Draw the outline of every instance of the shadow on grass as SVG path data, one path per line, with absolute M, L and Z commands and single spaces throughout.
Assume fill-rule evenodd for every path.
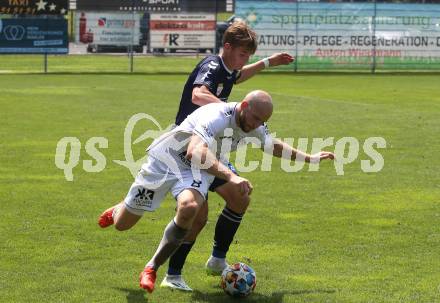
M 146 292 L 144 290 L 140 289 L 117 288 L 115 288 L 115 289 L 117 290 L 125 293 L 126 294 L 126 298 L 128 303 L 132 303 L 143 302 L 143 303 L 148 302 L 148 298 L 145 297 Z
M 335 293 L 335 290 L 325 289 L 318 289 L 314 290 L 308 290 L 276 291 L 269 295 L 264 295 L 257 292 L 250 295 L 249 297 L 245 298 L 245 302 L 256 302 L 279 303 L 283 302 L 284 295 L 291 295 L 314 294 L 330 294 Z M 215 303 L 234 302 L 240 302 L 241 298 L 233 298 L 228 296 L 221 291 L 208 293 L 203 293 L 199 291 L 195 290 L 192 295 L 192 299 L 195 301 Z
M 430 76 L 436 76 L 440 75 L 440 71 L 433 71 L 429 70 L 425 71 L 421 70 L 421 71 L 416 70 L 412 71 L 377 71 L 375 74 L 368 70 L 352 71 L 343 71 L 345 70 L 337 71 L 300 71 L 296 72 L 292 71 L 273 70 L 271 71 L 264 71 L 263 74 L 268 75 L 272 75 L 279 76 L 277 75 L 319 76 L 325 75 L 340 76 L 363 76 L 368 75 L 384 77 L 385 76 L 407 76 L 411 75 Z M 132 72 L 128 71 L 88 71 L 84 70 L 60 71 L 48 71 L 48 73 L 44 73 L 44 71 L 18 71 L 20 70 L 14 72 L 0 73 L 0 76 L 17 75 L 70 75 L 74 76 L 93 75 L 103 76 L 104 75 L 172 75 L 181 75 L 185 76 L 189 75 L 191 71 L 166 71 L 162 70 L 142 71 L 136 71 Z
M 257 292 L 246 298 L 245 297 L 246 302 L 258 302 L 275 303 L 279 303 L 283 302 L 284 296 L 287 295 L 319 294 L 331 294 L 336 292 L 335 290 L 327 289 L 316 289 L 314 290 L 303 290 L 281 291 L 274 292 L 269 295 L 264 295 Z M 235 302 L 240 302 L 241 298 L 233 298 L 226 295 L 223 291 L 207 292 L 201 292 L 197 290 L 194 290 L 191 295 L 191 297 L 194 301 L 203 302 L 216 303 Z M 139 289 L 117 288 L 116 289 L 126 294 L 127 303 L 148 302 L 148 298 L 146 298 L 144 290 Z

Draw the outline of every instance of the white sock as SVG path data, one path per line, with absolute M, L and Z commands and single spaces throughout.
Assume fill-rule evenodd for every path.
M 221 258 L 215 257 L 211 255 L 211 260 L 216 263 L 221 263 L 225 262 L 225 258 Z

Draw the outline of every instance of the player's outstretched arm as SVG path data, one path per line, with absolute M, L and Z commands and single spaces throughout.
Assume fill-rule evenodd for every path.
M 272 55 L 268 58 L 269 62 L 269 66 L 273 66 L 286 65 L 291 63 L 294 61 L 294 57 L 287 53 L 283 52 L 284 53 L 276 53 Z
M 334 160 L 336 156 L 332 152 L 324 151 L 311 155 L 299 150 L 294 148 L 287 144 L 277 139 L 273 139 L 273 143 L 274 147 L 273 151 L 273 155 L 280 158 L 284 158 L 288 159 L 292 161 L 299 160 L 304 161 L 310 163 L 318 163 L 323 160 L 327 159 Z
M 294 61 L 294 57 L 287 53 L 276 53 L 268 57 L 251 64 L 244 66 L 241 71 L 240 76 L 235 83 L 240 83 L 246 81 L 260 71 L 266 68 L 271 67 L 282 65 L 287 65 Z

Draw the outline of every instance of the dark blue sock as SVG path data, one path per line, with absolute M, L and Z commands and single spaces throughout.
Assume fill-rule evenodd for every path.
M 241 222 L 243 215 L 236 213 L 229 209 L 230 208 L 225 207 L 219 217 L 216 224 L 215 230 L 213 251 L 212 254 L 214 257 L 221 258 L 225 258 L 231 244 Z
M 195 242 L 185 242 L 180 245 L 180 246 L 174 253 L 170 258 L 169 263 L 168 272 L 166 272 L 170 275 L 180 275 L 185 262 L 187 257 L 193 246 Z

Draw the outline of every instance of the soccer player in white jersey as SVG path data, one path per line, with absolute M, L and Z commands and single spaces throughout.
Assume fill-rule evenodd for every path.
M 177 127 L 154 141 L 147 150 L 149 156 L 132 185 L 124 201 L 111 209 L 111 219 L 118 230 L 125 230 L 134 226 L 146 211 L 154 211 L 160 204 L 167 192 L 171 192 L 177 201 L 177 211 L 175 216 L 166 227 L 161 241 L 153 257 L 147 263 L 140 275 L 140 286 L 151 293 L 154 289 L 157 271 L 182 243 L 199 211 L 205 202 L 209 186 L 215 177 L 228 181 L 240 195 L 248 199 L 252 192 L 253 186 L 248 180 L 237 175 L 221 161 L 225 154 L 235 150 L 239 144 L 246 143 L 249 138 L 258 138 L 263 146 L 273 145 L 272 154 L 277 157 L 287 157 L 291 160 L 299 159 L 308 162 L 318 162 L 325 159 L 334 159 L 334 153 L 323 151 L 313 155 L 306 154 L 270 136 L 265 123 L 272 114 L 273 107 L 270 95 L 263 91 L 252 91 L 239 103 L 216 103 L 203 106 L 192 113 Z M 222 148 L 223 137 L 226 129 L 230 138 L 230 148 Z

